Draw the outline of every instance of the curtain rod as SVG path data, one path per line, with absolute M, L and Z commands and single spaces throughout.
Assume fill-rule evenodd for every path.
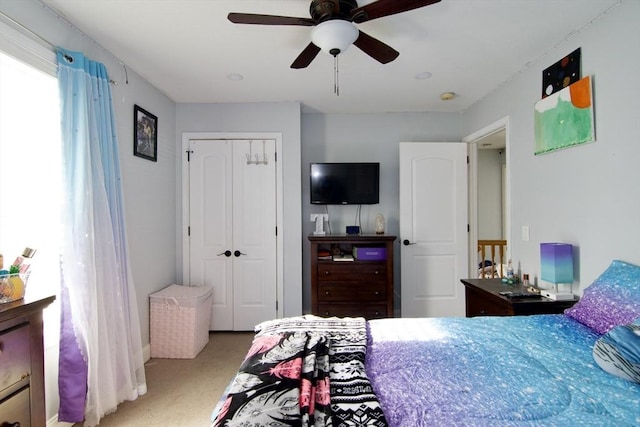
M 53 50 L 55 50 L 56 46 L 46 39 L 32 30 L 27 27 L 6 14 L 4 12 L 0 11 L 0 15 L 1 15 L 12 23 L 17 26 L 21 29 L 36 37 L 40 40 L 46 44 Z
M 33 36 L 48 46 L 54 53 L 57 49 L 57 46 L 52 43 L 47 39 L 0 10 L 0 15 L 4 18 L 9 21 L 15 26 Z M 125 83 L 128 84 L 128 73 L 126 64 L 114 55 L 68 21 L 52 9 L 40 2 L 40 4 L 54 14 L 72 28 L 81 33 L 84 37 L 88 38 L 96 45 L 122 65 L 125 73 Z M 114 85 L 118 84 L 117 80 L 109 79 L 110 83 Z M 51 63 L 56 67 L 59 65 L 56 63 Z

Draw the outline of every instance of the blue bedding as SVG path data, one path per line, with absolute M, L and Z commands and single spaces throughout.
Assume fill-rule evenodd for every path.
M 538 316 L 372 320 L 368 322 L 368 342 L 366 370 L 390 427 L 449 426 L 518 426 L 541 425 L 564 426 L 640 426 L 640 385 L 608 374 L 595 363 L 592 354 L 593 345 L 600 336 L 587 327 L 565 315 L 536 315 Z

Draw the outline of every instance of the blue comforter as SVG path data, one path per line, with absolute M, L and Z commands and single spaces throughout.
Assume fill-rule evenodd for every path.
M 368 344 L 366 370 L 391 427 L 446 426 L 524 426 L 535 425 L 570 426 L 611 426 L 640 425 L 640 385 L 613 376 L 603 371 L 593 360 L 592 348 L 599 336 L 587 327 L 564 315 L 538 315 L 538 316 L 414 319 L 389 319 L 368 321 Z

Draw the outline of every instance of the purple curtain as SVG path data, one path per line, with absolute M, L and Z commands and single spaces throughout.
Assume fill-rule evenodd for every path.
M 59 395 L 65 397 L 60 399 L 58 414 L 58 421 L 74 423 L 83 421 L 87 389 L 87 364 L 83 357 L 77 344 L 72 322 L 68 291 L 67 287 L 63 283 L 61 291 L 61 323 L 59 355 L 59 374 L 58 379 Z

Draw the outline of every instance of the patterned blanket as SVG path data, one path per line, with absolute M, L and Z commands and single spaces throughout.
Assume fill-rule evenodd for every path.
M 299 317 L 268 321 L 257 326 L 253 344 L 228 390 L 227 396 L 214 419 L 213 426 L 333 426 L 337 427 L 360 426 L 388 426 L 377 398 L 367 377 L 364 366 L 367 342 L 366 321 L 362 318 L 322 318 L 308 315 Z

